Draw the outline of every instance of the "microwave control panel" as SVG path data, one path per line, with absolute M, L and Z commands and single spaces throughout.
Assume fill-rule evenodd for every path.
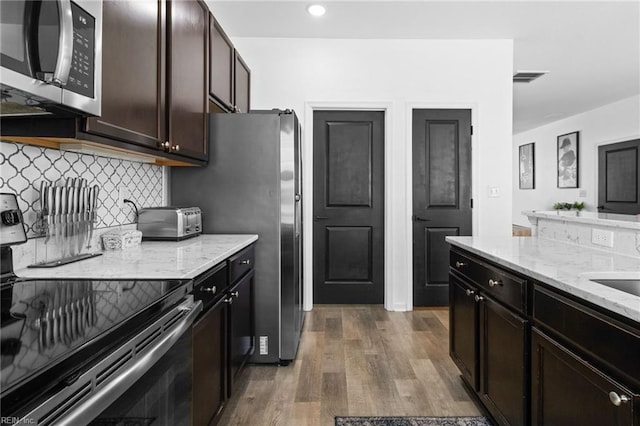
M 74 43 L 72 63 L 68 81 L 65 89 L 94 99 L 95 61 L 95 18 L 90 15 L 76 4 L 72 2 Z

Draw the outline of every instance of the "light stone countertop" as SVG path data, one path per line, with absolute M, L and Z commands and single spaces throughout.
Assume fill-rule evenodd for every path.
M 551 220 L 566 221 L 618 228 L 625 228 L 629 229 L 640 230 L 640 215 L 628 215 L 607 213 L 580 211 L 562 211 L 525 211 L 521 213 L 528 217 L 541 218 Z
M 547 239 L 532 237 L 447 237 L 446 241 L 453 245 L 485 258 L 505 267 L 528 276 L 640 323 L 640 297 L 607 287 L 589 280 L 590 278 L 613 279 L 640 279 L 640 259 L 632 257 Z
M 169 241 L 143 241 L 140 246 L 123 250 L 103 251 L 101 256 L 53 268 L 24 268 L 14 271 L 18 277 L 29 278 L 52 278 L 109 279 L 184 279 L 194 278 L 257 240 L 259 235 L 239 235 L 207 234 L 177 242 Z

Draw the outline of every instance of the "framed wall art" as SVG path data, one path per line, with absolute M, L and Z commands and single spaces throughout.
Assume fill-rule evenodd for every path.
M 557 184 L 558 188 L 579 188 L 579 132 L 568 133 L 557 137 Z
M 535 144 L 533 143 L 523 145 L 519 146 L 519 189 L 535 189 Z

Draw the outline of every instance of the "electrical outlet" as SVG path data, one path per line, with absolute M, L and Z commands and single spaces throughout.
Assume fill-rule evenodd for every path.
M 259 354 L 262 355 L 268 355 L 268 336 L 260 336 L 259 339 Z
M 125 186 L 122 186 L 118 187 L 118 201 L 117 206 L 119 209 L 123 209 L 124 205 L 124 199 L 129 199 L 130 195 L 128 188 Z
M 613 248 L 613 232 L 599 229 L 592 229 L 592 236 L 591 241 L 593 244 Z

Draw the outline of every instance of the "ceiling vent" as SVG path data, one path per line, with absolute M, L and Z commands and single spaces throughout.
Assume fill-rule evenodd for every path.
M 517 71 L 513 76 L 513 83 L 529 83 L 542 76 L 548 73 L 548 71 Z

